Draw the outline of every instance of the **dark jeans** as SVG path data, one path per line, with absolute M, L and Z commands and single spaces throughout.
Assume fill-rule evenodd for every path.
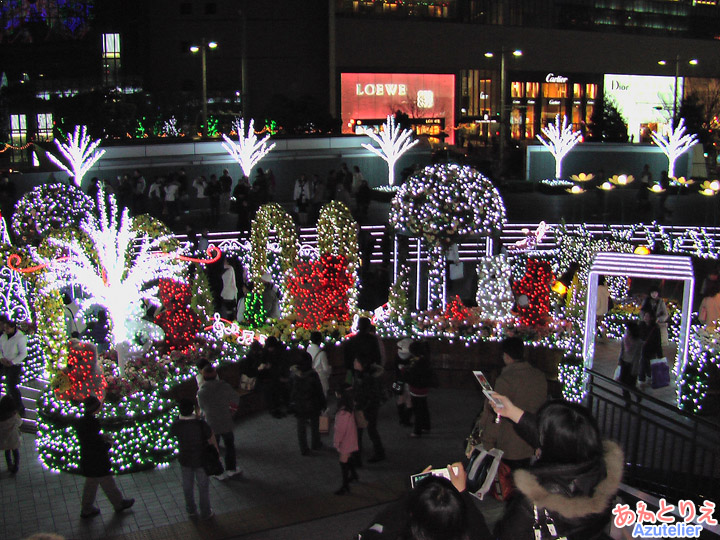
M 373 445 L 374 456 L 383 457 L 385 454 L 384 449 L 377 427 L 379 407 L 371 407 L 364 410 L 364 415 L 368 423 L 367 428 L 368 435 Z M 362 429 L 358 429 L 358 442 L 361 444 L 362 434 Z M 362 450 L 361 445 L 359 449 Z
M 219 434 L 223 441 L 225 448 L 225 470 L 236 470 L 236 450 L 234 444 L 234 434 L 232 431 L 225 433 Z
M 25 409 L 23 404 L 21 395 L 18 387 L 22 373 L 22 366 L 18 365 L 14 365 L 12 366 L 2 366 L 2 373 L 5 378 L 5 383 L 7 388 L 7 392 L 14 401 L 18 411 L 22 415 Z
M 321 442 L 319 430 L 319 415 L 296 415 L 298 441 L 301 452 L 307 453 L 308 449 L 307 436 L 307 425 L 310 424 L 311 434 L 311 444 L 313 449 L 317 449 L 321 447 Z
M 411 396 L 412 408 L 415 415 L 414 432 L 416 435 L 420 435 L 423 430 L 429 431 L 431 428 L 427 397 L 421 397 Z

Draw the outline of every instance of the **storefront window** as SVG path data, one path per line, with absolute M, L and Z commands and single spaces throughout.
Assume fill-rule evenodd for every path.
M 594 104 L 588 101 L 588 102 L 585 109 L 585 122 L 587 123 L 591 123 L 591 118 L 594 112 Z
M 492 82 L 487 71 L 481 70 L 466 70 L 461 72 L 462 98 L 461 106 L 463 110 L 461 111 L 463 116 L 478 117 L 492 113 L 491 88 Z
M 525 133 L 525 138 L 530 140 L 535 138 L 535 109 L 534 104 L 529 104 L 526 110 Z
M 518 108 L 513 108 L 510 115 L 511 137 L 515 139 L 520 139 L 523 119 L 522 118 L 522 111 Z
M 540 83 L 538 82 L 530 82 L 526 83 L 526 97 L 530 98 L 534 98 L 538 97 Z
M 511 97 L 514 98 L 520 98 L 524 97 L 523 88 L 523 84 L 524 83 L 515 81 L 516 82 L 512 82 L 511 87 Z
M 592 99 L 593 100 L 597 98 L 597 85 L 595 84 L 586 84 L 585 87 L 586 95 L 588 100 Z
M 572 117 L 573 129 L 579 129 L 583 121 L 583 110 L 582 105 L 580 101 L 573 101 Z
M 574 83 L 573 86 L 573 97 L 576 99 L 581 98 L 583 94 L 583 85 L 578 83 Z
M 568 97 L 568 85 L 565 83 L 543 83 L 543 94 L 545 98 L 564 98 Z

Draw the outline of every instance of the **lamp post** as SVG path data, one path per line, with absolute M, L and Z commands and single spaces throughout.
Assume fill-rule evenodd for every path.
M 522 51 L 518 49 L 510 51 L 506 48 L 502 46 L 500 53 L 500 83 L 501 87 L 500 98 L 500 130 L 499 153 L 500 173 L 502 174 L 504 167 L 504 155 L 506 132 L 507 127 L 506 118 L 506 104 L 507 100 L 506 81 L 507 74 L 506 63 L 506 56 L 508 52 L 512 52 L 512 55 L 517 58 L 523 55 Z M 483 54 L 487 58 L 493 58 L 496 54 L 490 51 Z
M 673 122 L 674 124 L 677 118 L 678 102 L 678 91 L 679 69 L 680 65 L 681 57 L 680 55 L 676 55 L 674 59 L 675 70 L 674 73 L 674 90 L 673 113 Z M 692 58 L 688 60 L 688 64 L 693 66 L 699 63 L 696 58 Z M 667 65 L 667 61 L 663 59 L 658 61 L 659 65 L 663 66 Z
M 215 49 L 219 45 L 214 41 L 207 41 L 203 38 L 201 45 L 194 45 L 190 46 L 190 51 L 194 54 L 200 51 L 201 57 L 202 91 L 202 111 L 203 133 L 204 138 L 208 136 L 208 125 L 207 102 L 207 70 L 206 53 L 207 49 Z

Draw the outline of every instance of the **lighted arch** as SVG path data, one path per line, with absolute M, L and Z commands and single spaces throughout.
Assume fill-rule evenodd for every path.
M 353 285 L 350 291 L 348 308 L 351 314 L 357 309 L 358 283 L 358 274 L 359 250 L 357 232 L 357 222 L 353 219 L 350 211 L 344 203 L 337 201 L 332 201 L 321 208 L 318 221 L 318 254 L 342 255 L 348 260 L 348 272 L 353 276 Z
M 281 288 L 281 303 L 283 315 L 288 316 L 292 310 L 293 302 L 287 287 L 287 280 L 289 271 L 296 266 L 298 251 L 298 235 L 293 221 L 289 214 L 277 203 L 270 203 L 260 207 L 252 224 L 251 231 L 251 279 L 253 283 L 255 293 L 260 295 L 262 284 L 261 277 L 268 269 L 268 242 L 271 230 L 275 230 L 280 248 L 280 268 L 282 276 L 281 282 L 276 284 Z

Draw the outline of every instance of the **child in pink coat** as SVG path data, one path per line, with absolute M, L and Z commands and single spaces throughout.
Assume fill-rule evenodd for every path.
M 350 458 L 352 453 L 358 451 L 358 443 L 357 430 L 354 413 L 354 397 L 352 391 L 352 387 L 346 387 L 343 392 L 339 397 L 338 408 L 335 419 L 334 446 L 339 451 L 339 459 L 342 475 L 343 485 L 334 493 L 337 495 L 342 495 L 349 492 L 349 483 L 353 480 L 357 481 L 358 477 L 355 467 Z

